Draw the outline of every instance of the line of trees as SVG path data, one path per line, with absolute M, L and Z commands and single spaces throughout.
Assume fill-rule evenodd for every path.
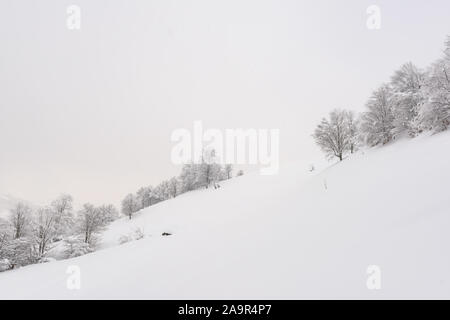
M 212 187 L 216 189 L 220 187 L 219 182 L 232 178 L 233 165 L 229 164 L 222 165 L 216 162 L 215 150 L 204 150 L 202 158 L 198 163 L 192 163 L 184 164 L 182 168 L 179 176 L 163 181 L 155 187 L 150 186 L 146 187 L 141 187 L 135 194 L 131 193 L 126 196 L 122 202 L 122 213 L 131 219 L 134 213 L 142 209 L 175 197 L 183 193 L 202 188 L 208 188 Z M 243 174 L 243 170 L 239 170 L 239 175 Z
M 34 209 L 22 202 L 18 203 L 12 210 L 7 220 L 0 219 L 0 272 L 22 266 L 46 261 L 48 252 L 58 243 L 62 245 L 65 251 L 64 258 L 74 257 L 93 251 L 95 246 L 96 235 L 105 228 L 107 224 L 118 218 L 118 210 L 112 205 L 103 205 L 97 208 L 91 204 L 84 204 L 81 210 L 74 212 L 73 205 L 73 197 L 65 194 L 52 201 L 50 205 Z
M 384 84 L 374 91 L 366 104 L 366 110 L 357 116 L 351 111 L 335 109 L 331 112 L 328 119 L 324 118 L 315 130 L 313 137 L 318 145 L 329 158 L 337 157 L 341 161 L 345 154 L 352 153 L 361 145 L 368 146 L 384 145 L 402 136 L 414 137 L 423 132 L 430 131 L 435 133 L 447 130 L 450 125 L 450 35 L 445 42 L 444 55 L 423 71 L 410 62 L 404 64 L 394 73 L 389 82 Z

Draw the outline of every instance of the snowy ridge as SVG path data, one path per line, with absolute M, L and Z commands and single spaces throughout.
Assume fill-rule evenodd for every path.
M 67 299 L 91 298 L 156 299 L 205 299 L 226 298 L 241 299 L 362 298 L 450 298 L 450 232 L 450 201 L 447 184 L 450 179 L 450 132 L 429 136 L 423 136 L 360 152 L 319 173 L 309 173 L 304 166 L 281 167 L 280 174 L 275 176 L 248 175 L 223 183 L 221 189 L 195 191 L 142 210 L 131 220 L 123 218 L 111 224 L 103 236 L 101 250 L 78 258 L 25 267 L 0 274 L 0 299 L 22 298 Z M 67 290 L 67 266 L 79 265 L 81 273 L 81 290 Z M 368 290 L 366 270 L 370 264 L 381 268 L 381 290 Z M 131 232 L 140 227 L 145 235 L 143 239 L 118 245 L 120 237 Z M 163 232 L 173 233 L 169 236 L 161 236 Z

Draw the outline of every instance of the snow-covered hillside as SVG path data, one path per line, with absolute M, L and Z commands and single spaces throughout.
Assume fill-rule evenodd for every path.
M 448 184 L 450 180 L 450 132 L 433 136 L 424 136 L 361 152 L 321 172 L 309 173 L 304 166 L 281 167 L 279 176 L 248 175 L 223 183 L 220 189 L 191 192 L 141 211 L 130 221 L 124 218 L 114 222 L 104 234 L 100 251 L 77 258 L 30 266 L 0 274 L 0 299 L 17 298 L 148 298 L 152 299 L 245 298 L 257 299 L 326 298 L 450 298 L 450 201 Z M 378 265 L 381 270 L 381 290 L 369 290 L 366 285 L 368 265 Z M 81 290 L 69 290 L 66 286 L 68 266 L 79 266 L 81 273 Z M 146 236 L 142 239 L 118 245 L 119 237 L 133 232 L 139 227 Z M 166 231 L 171 236 L 161 236 Z

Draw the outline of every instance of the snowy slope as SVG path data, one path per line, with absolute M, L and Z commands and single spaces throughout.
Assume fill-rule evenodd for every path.
M 450 133 L 430 137 L 425 136 L 361 152 L 317 174 L 308 173 L 303 166 L 282 167 L 279 176 L 247 175 L 224 183 L 221 189 L 192 192 L 143 210 L 133 220 L 121 219 L 113 223 L 105 233 L 102 244 L 103 250 L 73 259 L 32 266 L 0 274 L 0 299 L 17 298 L 125 298 L 181 299 L 188 298 L 250 298 L 254 299 L 275 298 L 450 298 L 450 201 L 448 184 L 450 180 Z M 369 265 L 378 265 L 381 269 L 381 290 L 368 290 L 366 269 Z M 66 289 L 67 266 L 78 265 L 81 271 L 81 290 Z M 119 237 L 132 231 L 139 226 L 147 236 L 140 240 L 117 246 Z M 162 237 L 161 232 L 171 232 L 171 236 Z

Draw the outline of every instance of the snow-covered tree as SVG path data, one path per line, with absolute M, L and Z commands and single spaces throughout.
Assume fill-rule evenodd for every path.
M 158 192 L 160 196 L 161 202 L 170 198 L 170 186 L 169 181 L 165 180 L 163 180 L 158 186 Z
M 187 163 L 182 166 L 182 169 L 179 177 L 180 181 L 181 189 L 182 192 L 187 192 L 195 189 L 196 187 L 196 165 L 192 163 Z
M 169 190 L 169 196 L 173 198 L 174 198 L 178 195 L 179 191 L 179 181 L 176 177 L 172 177 L 169 181 L 168 192 Z
M 356 149 L 358 140 L 369 146 L 385 144 L 406 133 L 410 136 L 414 136 L 425 130 L 430 130 L 437 132 L 447 130 L 450 126 L 450 35 L 445 43 L 444 56 L 431 65 L 426 71 L 422 71 L 410 62 L 404 64 L 394 73 L 389 84 L 382 85 L 379 89 L 375 90 L 366 104 L 367 110 L 360 115 L 356 122 L 352 113 L 347 113 L 348 130 L 351 134 L 350 145 L 350 153 Z M 313 135 L 316 141 L 327 154 L 341 158 L 346 148 L 345 139 L 341 143 L 337 143 L 338 139 L 339 126 L 333 125 L 331 120 L 324 119 Z M 342 123 L 341 118 L 335 116 L 335 122 Z M 328 134 L 334 130 L 334 135 Z
M 52 208 L 39 208 L 33 220 L 32 225 L 33 239 L 37 245 L 38 251 L 39 256 L 43 256 L 45 253 L 49 244 L 51 243 L 57 231 L 57 222 L 60 215 L 57 211 L 52 210 Z
M 83 241 L 92 245 L 95 239 L 94 236 L 98 233 L 103 230 L 110 221 L 110 217 L 105 213 L 105 211 L 95 207 L 91 204 L 87 203 L 83 205 L 83 207 L 78 213 L 76 221 L 77 229 L 79 233 L 83 236 Z
M 133 214 L 139 210 L 140 209 L 140 205 L 135 195 L 131 194 L 128 194 L 124 199 L 122 202 L 122 213 L 127 216 L 131 219 Z
M 5 268 L 5 264 L 9 264 L 5 269 L 13 269 L 18 267 L 36 263 L 40 260 L 40 256 L 36 247 L 33 241 L 30 237 L 20 237 L 6 241 L 2 250 L 2 255 L 1 259 L 3 264 L 2 268 Z
M 334 110 L 329 114 L 329 119 L 323 118 L 321 122 L 316 129 L 313 135 L 316 142 L 329 158 L 337 157 L 341 162 L 344 156 L 347 152 L 351 151 L 353 137 L 352 139 L 350 128 L 349 119 L 353 119 L 352 114 L 344 110 Z
M 215 186 L 217 181 L 221 180 L 221 176 L 222 170 L 221 166 L 218 163 L 218 158 L 214 149 L 203 149 L 202 161 L 197 167 L 196 173 L 197 177 L 197 188 L 204 187 L 208 188 L 211 184 Z
M 151 206 L 153 203 L 153 191 L 152 193 L 153 188 L 150 186 L 148 187 L 144 187 L 140 188 L 137 192 L 137 200 L 141 209 L 144 208 Z
M 223 180 L 224 178 L 224 173 L 223 168 L 220 164 L 216 163 L 215 163 L 211 165 L 210 172 L 210 180 L 214 187 L 216 187 L 218 186 L 218 182 Z
M 55 236 L 61 236 L 70 232 L 73 224 L 73 199 L 71 195 L 66 194 L 62 194 L 62 195 L 52 202 L 50 206 L 51 210 L 54 212 Z
M 163 182 L 159 184 L 153 189 L 153 203 L 155 204 L 165 200 L 167 195 L 167 189 L 166 191 L 167 186 L 165 182 Z
M 22 229 L 17 233 L 17 224 L 12 224 L 11 221 L 0 219 L 0 272 L 34 263 L 38 262 L 38 253 L 36 252 L 34 244 L 31 238 L 24 236 L 25 233 L 23 228 L 23 224 L 20 224 Z M 14 213 L 23 212 L 23 209 L 17 210 L 17 206 L 13 211 Z M 27 236 L 29 232 L 29 225 L 26 226 Z M 18 217 L 16 214 L 15 219 L 16 223 Z M 20 237 L 16 237 L 18 234 L 22 235 Z M 31 219 L 28 215 L 27 219 Z M 31 222 L 29 220 L 25 223 Z
M 11 264 L 9 260 L 5 258 L 1 258 L 1 255 L 0 258 L 0 272 L 2 272 L 10 269 Z
M 13 235 L 14 239 L 20 238 L 25 236 L 29 229 L 30 224 L 31 220 L 31 215 L 32 211 L 30 207 L 23 202 L 19 202 L 11 211 L 9 218 L 9 221 L 12 227 Z
M 350 153 L 353 153 L 358 150 L 358 125 L 356 117 L 354 112 L 352 111 L 345 111 L 346 123 L 348 137 L 349 143 L 349 149 Z
M 102 205 L 97 208 L 100 212 L 100 213 L 104 218 L 106 222 L 106 223 L 110 223 L 114 221 L 119 218 L 119 213 L 115 206 L 111 204 L 105 204 L 107 205 Z
M 449 36 L 446 43 L 446 48 L 444 51 L 444 57 L 432 64 L 427 73 L 425 80 L 423 91 L 426 99 L 419 113 L 419 119 L 424 130 L 433 130 L 434 132 L 438 132 L 446 130 L 450 127 L 450 36 Z
M 85 242 L 83 238 L 78 236 L 70 236 L 64 240 L 65 248 L 64 252 L 65 256 L 66 259 L 81 256 L 94 251 L 94 250 L 91 245 L 87 242 Z
M 0 235 L 4 234 L 8 235 L 11 234 L 10 225 L 5 219 L 1 218 L 0 219 Z
M 11 238 L 11 232 L 9 223 L 5 220 L 1 218 L 0 219 L 0 272 L 9 269 L 9 261 L 7 261 L 7 245 L 8 245 Z
M 360 135 L 363 141 L 366 145 L 373 146 L 380 144 L 385 144 L 391 141 L 393 137 L 394 119 L 392 95 L 392 92 L 388 85 L 384 85 L 373 93 L 366 105 L 368 110 L 361 115 L 360 124 Z
M 230 179 L 232 176 L 233 167 L 232 164 L 226 164 L 224 167 L 224 179 Z
M 394 118 L 393 125 L 394 127 L 392 133 L 394 137 L 400 135 L 405 132 L 414 137 L 419 131 L 419 121 L 418 116 L 420 108 L 424 100 L 421 89 L 424 82 L 424 73 L 417 68 L 417 67 L 410 62 L 401 66 L 401 68 L 395 72 L 391 79 L 392 97 L 392 110 Z

